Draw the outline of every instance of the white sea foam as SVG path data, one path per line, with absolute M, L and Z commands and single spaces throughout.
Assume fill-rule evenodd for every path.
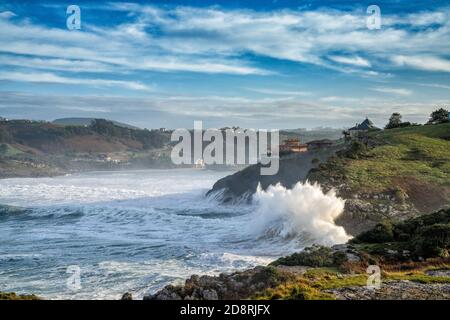
M 280 237 L 284 239 L 294 239 L 298 237 L 318 243 L 330 245 L 338 243 L 343 243 L 350 239 L 343 227 L 337 226 L 334 221 L 343 212 L 345 201 L 337 196 L 333 190 L 325 194 L 322 191 L 319 185 L 299 182 L 292 189 L 288 189 L 281 185 L 271 186 L 264 191 L 259 186 L 254 198 L 257 203 L 257 209 L 255 213 L 255 220 L 252 229 L 258 233 L 274 237 Z

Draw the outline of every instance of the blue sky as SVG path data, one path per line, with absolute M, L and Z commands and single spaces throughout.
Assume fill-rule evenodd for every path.
M 350 126 L 368 116 L 379 126 L 383 126 L 392 112 L 399 111 L 405 120 L 424 123 L 432 109 L 450 104 L 450 5 L 442 1 L 289 1 L 285 0 L 217 1 L 164 1 L 108 2 L 74 1 L 81 8 L 81 30 L 66 30 L 66 3 L 55 1 L 2 1 L 0 8 L 0 116 L 11 118 L 29 118 L 47 120 L 63 117 L 98 117 L 112 119 L 148 128 L 167 127 L 193 127 L 193 120 L 202 120 L 205 127 L 220 127 L 228 125 L 257 128 L 311 128 L 321 126 L 343 127 Z M 367 6 L 377 4 L 381 10 L 381 29 L 367 29 Z

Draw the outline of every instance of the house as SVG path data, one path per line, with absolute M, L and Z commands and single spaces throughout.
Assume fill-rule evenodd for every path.
M 320 149 L 329 147 L 333 145 L 333 141 L 328 139 L 322 139 L 320 140 L 316 140 L 310 141 L 306 143 L 308 150 L 315 149 Z
M 367 118 L 361 123 L 359 125 L 358 123 L 353 127 L 349 129 L 348 130 L 351 136 L 353 137 L 358 135 L 361 133 L 366 133 L 370 131 L 375 131 L 382 130 L 374 126 L 374 125 L 372 121 Z
M 279 152 L 282 153 L 298 153 L 305 152 L 309 149 L 308 148 L 306 144 L 301 144 L 299 139 L 294 138 L 290 139 L 284 140 L 284 143 L 279 146 Z

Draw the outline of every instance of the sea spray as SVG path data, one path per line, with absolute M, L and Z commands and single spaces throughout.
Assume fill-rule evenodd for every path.
M 255 213 L 255 220 L 252 229 L 258 233 L 268 236 L 289 240 L 301 238 L 302 242 L 312 242 L 320 244 L 329 245 L 340 243 L 344 243 L 351 238 L 345 231 L 343 227 L 337 226 L 334 221 L 343 212 L 345 201 L 335 195 L 334 189 L 325 194 L 318 184 L 303 183 L 299 182 L 290 190 L 279 184 L 274 186 L 270 186 L 264 191 L 259 185 L 254 198 L 257 204 L 257 209 Z

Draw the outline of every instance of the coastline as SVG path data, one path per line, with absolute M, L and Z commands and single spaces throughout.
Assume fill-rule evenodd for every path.
M 185 281 L 184 285 L 169 285 L 155 293 L 144 297 L 144 300 L 237 300 L 245 299 L 268 300 L 276 299 L 289 300 L 374 300 L 426 300 L 431 299 L 450 300 L 450 208 L 425 216 L 390 225 L 396 232 L 409 230 L 410 234 L 389 238 L 391 231 L 384 229 L 386 224 L 381 224 L 344 244 L 327 247 L 314 245 L 292 255 L 280 258 L 266 266 L 260 266 L 242 271 L 217 276 L 193 275 Z M 370 279 L 373 274 L 369 269 L 379 270 L 380 286 Z M 436 234 L 436 242 L 431 244 L 430 233 Z M 425 241 L 420 249 L 417 244 Z M 440 237 L 444 237 L 446 242 L 442 242 Z

